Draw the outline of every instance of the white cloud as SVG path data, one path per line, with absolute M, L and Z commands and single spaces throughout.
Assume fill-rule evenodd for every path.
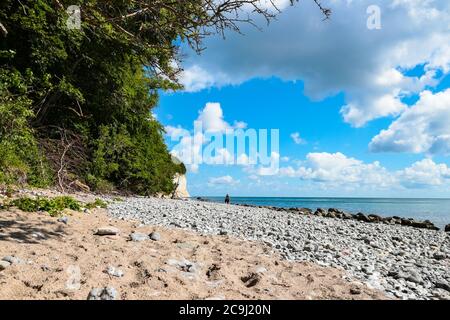
M 190 135 L 189 131 L 185 129 L 180 126 L 175 127 L 168 125 L 170 126 L 165 126 L 166 135 L 170 137 L 171 139 L 175 141 L 182 137 L 188 136 Z
M 296 145 L 297 144 L 304 144 L 305 142 L 306 141 L 302 138 L 300 136 L 299 132 L 295 132 L 290 135 L 290 136 Z
M 364 163 L 363 161 L 349 157 L 339 152 L 335 153 L 309 153 L 304 161 L 295 169 L 291 166 L 279 168 L 279 177 L 284 177 L 299 178 L 306 181 L 311 181 L 331 188 L 336 187 L 369 187 L 374 189 L 419 188 L 438 186 L 450 183 L 450 168 L 445 164 L 437 164 L 433 160 L 428 158 L 415 162 L 410 166 L 401 170 L 394 171 L 390 171 L 385 168 L 377 161 L 370 163 Z
M 209 178 L 208 183 L 211 185 L 235 185 L 239 183 L 241 181 L 237 180 L 236 180 L 232 177 L 228 175 L 224 176 L 218 177 Z
M 223 111 L 220 103 L 212 102 L 208 102 L 203 109 L 199 111 L 199 115 L 197 121 L 201 121 L 204 130 L 208 132 L 216 133 L 220 132 L 224 132 L 228 129 L 244 129 L 247 127 L 247 123 L 240 121 L 234 121 L 233 125 L 231 125 L 227 122 L 224 119 Z
M 225 148 L 218 148 L 213 155 L 203 154 L 203 146 L 210 142 L 210 137 L 206 133 L 224 135 L 228 129 L 246 129 L 247 123 L 235 120 L 232 125 L 225 121 L 222 109 L 220 103 L 207 102 L 203 109 L 200 109 L 197 121 L 201 123 L 203 132 L 195 132 L 195 136 L 188 130 L 180 126 L 165 126 L 166 135 L 176 144 L 171 150 L 171 154 L 175 156 L 187 165 L 189 171 L 195 173 L 199 172 L 199 158 L 203 163 L 210 164 L 234 164 L 234 156 L 230 151 Z M 237 160 L 239 165 L 248 165 L 249 161 L 247 156 L 244 154 L 239 156 Z
M 344 91 L 346 100 L 341 112 L 345 121 L 356 127 L 362 126 L 373 119 L 401 114 L 407 107 L 400 100 L 406 95 L 417 93 L 439 82 L 435 79 L 436 69 L 448 73 L 450 69 L 450 35 L 449 31 L 450 11 L 450 2 L 446 0 L 422 1 L 388 0 L 377 3 L 381 8 L 382 30 L 370 30 L 366 29 L 367 7 L 373 4 L 373 0 L 350 1 L 346 0 L 334 0 L 325 4 L 333 9 L 332 19 L 325 21 L 313 1 L 303 1 L 293 7 L 286 8 L 276 21 L 261 32 L 249 26 L 242 26 L 244 35 L 228 33 L 225 41 L 219 37 L 213 37 L 206 40 L 205 45 L 207 49 L 201 56 L 193 55 L 187 59 L 187 69 L 208 70 L 201 78 L 199 85 L 194 85 L 191 76 L 189 84 L 197 89 L 241 83 L 252 78 L 277 76 L 285 80 L 303 80 L 305 84 L 305 94 L 314 99 L 320 99 Z M 406 76 L 397 70 L 406 70 L 423 63 L 427 74 L 420 78 Z M 294 34 L 285 30 L 295 30 Z
M 373 138 L 369 145 L 370 150 L 376 152 L 406 152 L 417 153 L 440 154 L 450 154 L 450 89 L 434 94 L 429 91 L 425 91 L 420 94 L 420 98 L 417 103 L 403 113 L 385 130 L 383 130 Z
M 385 168 L 381 167 L 380 162 L 375 162 L 366 164 L 359 160 L 348 157 L 339 152 L 335 153 L 309 153 L 301 166 L 295 169 L 291 167 L 280 168 L 280 176 L 298 177 L 304 180 L 312 180 L 318 182 L 329 182 L 343 184 L 349 183 L 366 184 L 376 184 L 380 186 L 386 186 L 388 182 L 392 182 L 392 178 L 390 178 Z
M 424 159 L 415 163 L 411 166 L 402 170 L 397 173 L 399 177 L 401 182 L 405 187 L 412 188 L 421 188 L 431 186 L 438 186 L 450 181 L 450 168 L 445 164 L 437 164 L 430 159 Z
M 204 130 L 210 132 L 222 132 L 231 127 L 223 118 L 223 111 L 221 107 L 220 103 L 214 103 L 208 102 L 203 109 L 199 113 L 199 117 L 198 115 L 197 121 L 201 121 Z
M 237 121 L 235 120 L 233 124 L 233 127 L 236 129 L 246 129 L 248 125 L 248 124 L 242 121 Z

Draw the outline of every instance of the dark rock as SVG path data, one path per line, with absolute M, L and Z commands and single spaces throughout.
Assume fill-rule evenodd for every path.
M 245 285 L 245 286 L 249 288 L 254 286 L 258 284 L 259 283 L 261 279 L 261 275 L 258 273 L 252 273 L 246 276 L 242 277 L 241 276 L 241 280 Z
M 354 218 L 353 217 L 351 214 L 347 213 L 343 212 L 345 213 L 342 213 L 342 218 L 346 220 Z
M 450 224 L 447 224 L 444 229 L 445 232 L 450 232 Z
M 450 292 L 450 284 L 447 282 L 443 281 L 439 281 L 435 283 L 435 287 L 441 289 L 445 290 Z
M 320 216 L 324 216 L 326 215 L 326 211 L 325 210 L 321 208 L 317 208 L 314 214 L 315 215 Z
M 370 214 L 369 213 L 368 218 L 371 222 L 378 222 L 382 221 L 382 217 L 379 216 L 374 214 Z
M 358 295 L 361 294 L 361 289 L 356 287 L 350 289 L 350 294 L 354 295 Z
M 434 230 L 439 230 L 431 221 L 427 220 L 422 222 L 420 221 L 415 221 L 413 220 L 411 225 L 414 227 L 418 228 Z
M 356 215 L 356 219 L 360 221 L 369 222 L 371 222 L 369 218 L 367 216 L 360 212 L 361 213 L 357 213 Z
M 151 240 L 156 241 L 160 241 L 161 239 L 161 235 L 157 232 L 152 232 L 149 236 Z
M 440 252 L 436 252 L 433 254 L 433 258 L 437 260 L 445 260 L 447 257 L 445 253 Z
M 414 222 L 408 219 L 403 218 L 399 220 L 401 220 L 401 225 L 408 226 L 412 226 Z

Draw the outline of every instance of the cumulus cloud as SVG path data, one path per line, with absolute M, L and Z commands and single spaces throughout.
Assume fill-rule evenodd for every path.
M 305 140 L 304 139 L 300 137 L 300 133 L 299 132 L 295 132 L 290 135 L 290 136 L 296 145 L 297 144 L 304 144 L 305 142 Z
M 447 23 L 450 19 L 450 2 L 446 0 L 424 1 L 387 0 L 375 4 L 372 0 L 349 1 L 345 0 L 335 0 L 327 3 L 333 10 L 333 18 L 325 22 L 313 1 L 303 1 L 293 7 L 285 8 L 277 20 L 261 32 L 249 26 L 242 27 L 244 35 L 228 33 L 225 41 L 219 37 L 209 38 L 205 43 L 207 50 L 200 56 L 193 54 L 186 61 L 186 72 L 191 73 L 189 85 L 197 90 L 210 87 L 241 83 L 252 78 L 277 76 L 285 80 L 302 80 L 305 84 L 305 94 L 314 99 L 319 99 L 341 92 L 345 92 L 346 102 L 341 111 L 344 120 L 357 127 L 379 117 L 397 116 L 406 109 L 401 99 L 406 95 L 418 92 L 437 83 L 436 71 L 448 72 L 450 68 L 450 36 Z M 372 4 L 380 5 L 382 29 L 370 31 L 366 26 L 368 16 L 365 9 Z M 421 64 L 425 64 L 425 75 L 419 78 L 406 76 L 402 70 L 407 70 Z M 202 79 L 194 86 L 194 78 Z M 296 32 L 285 32 L 290 29 Z
M 225 175 L 227 176 L 216 177 L 210 178 L 207 182 L 211 185 L 235 185 L 239 183 L 241 181 L 235 179 L 229 175 Z
M 396 188 L 400 187 L 409 188 L 421 188 L 439 186 L 450 182 L 450 168 L 445 164 L 437 164 L 431 159 L 427 158 L 414 163 L 410 166 L 401 170 L 394 171 L 390 171 L 385 168 L 377 161 L 371 163 L 367 163 L 345 155 L 339 152 L 335 153 L 324 153 L 309 153 L 304 161 L 295 169 L 291 166 L 279 168 L 278 176 L 283 177 L 300 178 L 301 180 L 310 181 L 333 187 L 342 186 L 352 186 L 354 187 L 367 186 L 378 189 L 385 188 Z
M 430 159 L 424 159 L 415 163 L 411 166 L 402 170 L 397 173 L 402 184 L 403 185 L 409 188 L 419 188 L 431 186 L 438 186 L 444 184 L 450 180 L 450 168 L 445 164 L 437 164 Z
M 194 133 L 180 126 L 165 126 L 166 136 L 170 138 L 172 142 L 176 143 L 170 152 L 188 166 L 187 167 L 190 172 L 197 173 L 199 169 L 199 164 L 203 163 L 212 164 L 235 164 L 234 155 L 228 150 L 222 147 L 214 149 L 214 154 L 204 154 L 203 146 L 211 141 L 211 134 L 215 134 L 224 135 L 228 129 L 244 129 L 248 126 L 246 122 L 234 120 L 233 125 L 224 120 L 223 112 L 220 103 L 208 102 L 203 109 L 200 110 L 197 118 L 193 124 L 202 124 L 198 131 L 194 131 Z M 242 165 L 249 165 L 249 158 L 244 154 L 238 156 L 237 164 Z
M 224 119 L 223 111 L 221 107 L 220 103 L 207 102 L 203 109 L 199 111 L 199 115 L 196 121 L 200 121 L 204 130 L 208 132 L 216 133 L 219 132 L 224 132 L 228 129 L 243 129 L 247 127 L 247 123 L 240 121 L 234 121 L 233 125 L 231 125 L 227 122 Z
M 420 98 L 417 103 L 404 112 L 387 129 L 383 130 L 373 138 L 369 145 L 370 150 L 376 152 L 406 152 L 417 153 L 440 154 L 450 154 L 450 89 L 434 94 L 429 91 L 425 91 L 420 94 Z
M 379 162 L 375 162 L 366 164 L 362 161 L 347 156 L 339 152 L 335 153 L 309 153 L 306 157 L 306 159 L 302 165 L 295 169 L 292 166 L 281 168 L 279 172 L 281 176 L 296 177 L 306 180 L 312 180 L 318 182 L 329 182 L 341 184 L 353 183 L 362 184 L 375 184 L 379 186 L 386 186 L 392 183 L 392 179 L 385 168 L 382 167 Z

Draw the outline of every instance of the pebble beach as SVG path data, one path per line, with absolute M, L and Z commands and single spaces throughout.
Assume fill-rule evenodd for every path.
M 312 262 L 321 266 L 336 268 L 345 271 L 345 277 L 350 281 L 354 279 L 360 280 L 370 288 L 381 290 L 389 297 L 401 299 L 450 299 L 450 234 L 441 230 L 420 229 L 408 226 L 382 223 L 371 223 L 350 219 L 337 219 L 286 211 L 278 211 L 267 208 L 261 208 L 214 203 L 190 200 L 175 200 L 152 198 L 127 198 L 122 202 L 115 202 L 109 206 L 109 214 L 113 217 L 125 220 L 136 220 L 145 225 L 153 225 L 190 230 L 206 235 L 229 235 L 239 239 L 257 241 L 267 244 L 276 250 L 287 260 Z

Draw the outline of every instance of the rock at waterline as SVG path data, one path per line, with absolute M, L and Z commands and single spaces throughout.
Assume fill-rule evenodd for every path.
M 117 291 L 112 287 L 105 287 L 103 288 L 95 288 L 91 290 L 88 296 L 87 300 L 115 300 L 117 296 Z
M 444 230 L 446 231 L 444 232 L 450 232 L 450 224 L 448 224 L 446 225 Z
M 115 235 L 119 234 L 120 230 L 119 229 L 114 227 L 109 226 L 107 227 L 101 227 L 96 230 L 95 235 L 101 235 L 99 236 L 110 235 Z

